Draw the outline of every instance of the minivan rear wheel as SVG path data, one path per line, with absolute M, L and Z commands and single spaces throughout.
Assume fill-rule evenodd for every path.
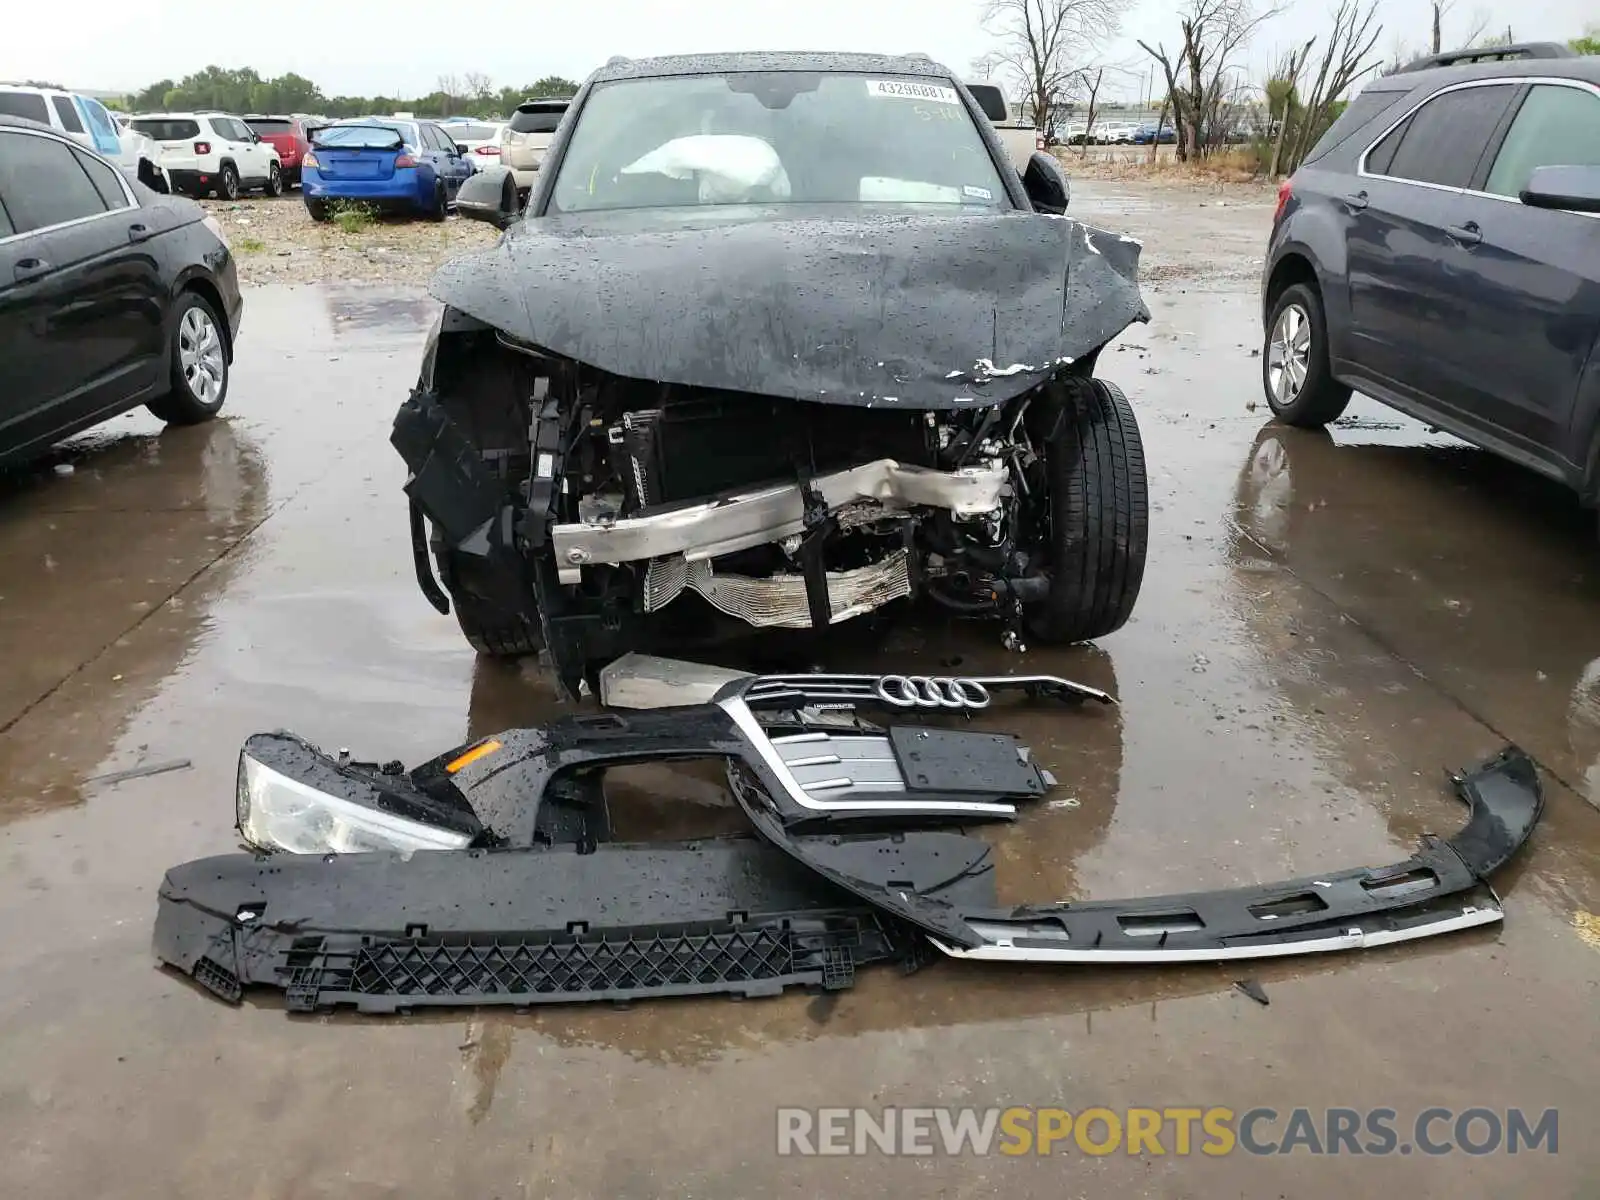
M 1325 316 L 1320 296 L 1314 287 L 1300 282 L 1285 289 L 1275 301 L 1266 324 L 1266 342 L 1262 352 L 1263 384 L 1268 405 L 1279 421 L 1302 428 L 1320 428 L 1340 417 L 1349 403 L 1352 389 L 1333 378 L 1329 365 Z

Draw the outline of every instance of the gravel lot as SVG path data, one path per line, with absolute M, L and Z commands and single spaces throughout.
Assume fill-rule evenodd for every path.
M 499 234 L 489 225 L 452 215 L 443 224 L 410 217 L 386 217 L 355 233 L 311 220 L 297 190 L 276 199 L 253 196 L 234 202 L 203 200 L 199 203 L 222 223 L 236 256 L 241 282 L 246 284 L 352 282 L 424 286 L 438 266 L 455 255 L 490 246 Z M 1074 215 L 1143 237 L 1152 230 L 1130 227 L 1155 201 L 1170 221 L 1170 208 L 1270 205 L 1274 189 L 1260 182 L 1237 182 L 1185 169 L 1168 153 L 1154 169 L 1148 164 L 1146 148 L 1093 147 L 1084 158 L 1070 150 L 1061 156 L 1070 180 L 1128 184 L 1141 195 L 1125 206 L 1114 203 L 1093 212 L 1076 210 L 1107 188 L 1080 188 Z M 1175 272 L 1173 264 L 1147 261 L 1151 282 Z M 1164 241 L 1168 248 L 1187 242 L 1182 227 Z M 1204 255 L 1206 268 L 1227 268 L 1211 260 L 1231 255 Z
M 199 203 L 221 222 L 236 256 L 241 282 L 248 284 L 344 281 L 423 285 L 440 264 L 458 254 L 492 245 L 499 233 L 490 225 L 452 216 L 442 223 L 412 218 L 384 218 L 352 234 L 335 225 L 312 222 L 297 190 L 278 198 L 250 197 L 234 202 L 203 200 Z

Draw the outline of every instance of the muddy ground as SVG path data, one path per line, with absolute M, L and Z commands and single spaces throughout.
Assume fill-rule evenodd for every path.
M 1419 1197 L 1594 1196 L 1600 1153 L 1587 1129 L 1600 1097 L 1594 1057 L 1600 1004 L 1600 568 L 1592 516 L 1544 482 L 1361 399 L 1328 435 L 1282 430 L 1261 412 L 1255 268 L 1271 207 L 1201 204 L 1167 190 L 1084 184 L 1079 214 L 1146 239 L 1153 323 L 1126 331 L 1102 365 L 1137 404 L 1151 469 L 1152 549 L 1144 591 L 1131 624 L 1094 646 L 1006 655 L 991 629 L 912 614 L 884 639 L 843 628 L 814 657 L 834 668 L 1037 670 L 1078 676 L 1121 697 L 1116 710 L 998 714 L 1060 779 L 1058 799 L 993 834 L 1006 898 L 1109 897 L 1214 887 L 1405 858 L 1423 833 L 1460 826 L 1442 769 L 1474 762 L 1513 739 L 1538 758 L 1549 804 L 1528 854 L 1500 876 L 1505 925 L 1391 949 L 1249 968 L 1269 1006 L 1236 988 L 1242 969 L 994 969 L 941 961 L 908 978 L 877 970 L 837 997 L 450 1014 L 398 1019 L 288 1018 L 272 995 L 229 1009 L 151 962 L 155 890 L 168 864 L 231 849 L 235 750 L 249 732 L 288 725 L 327 746 L 415 762 L 461 740 L 559 711 L 537 671 L 478 661 L 414 586 L 389 419 L 412 380 L 432 305 L 413 288 L 251 286 L 225 419 L 169 432 L 137 414 L 76 439 L 0 492 L 0 1196 L 22 1197 L 582 1197 L 850 1195 L 1334 1198 L 1383 1193 Z M 1559 1152 L 1479 1155 L 1156 1155 L 778 1159 L 776 1106 L 931 1105 L 1386 1107 L 1408 1122 L 1427 1107 L 1560 1109 Z M 725 819 L 700 788 L 666 771 L 639 774 L 613 796 L 620 828 L 640 837 Z M 96 775 L 174 758 L 188 769 L 107 786 Z

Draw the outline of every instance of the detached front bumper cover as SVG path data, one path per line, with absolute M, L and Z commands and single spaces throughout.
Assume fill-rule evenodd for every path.
M 891 830 L 936 819 L 1002 819 L 1055 782 L 1009 737 L 906 726 L 883 731 L 849 709 L 982 706 L 1009 682 L 1068 699 L 1110 698 L 1054 678 L 910 681 L 865 675 L 720 679 L 709 704 L 574 717 L 462 747 L 407 773 L 334 762 L 287 735 L 258 736 L 247 746 L 296 777 L 411 816 L 446 811 L 463 830 L 476 821 L 475 849 L 331 855 L 220 856 L 174 868 L 161 885 L 155 955 L 231 1002 L 252 985 L 284 990 L 292 1011 L 350 1004 L 371 1012 L 433 1005 L 537 1003 L 711 993 L 766 995 L 791 987 L 846 988 L 857 966 L 884 961 L 918 964 L 930 943 L 951 957 L 1005 961 L 1137 963 L 1229 960 L 1380 946 L 1492 923 L 1504 915 L 1486 878 L 1522 848 L 1543 809 L 1534 763 L 1514 747 L 1452 781 L 1470 817 L 1450 839 L 1427 836 L 1413 857 L 1390 866 L 1337 871 L 1271 885 L 1141 899 L 999 907 L 989 843 L 957 833 Z M 610 764 L 721 757 L 754 837 L 637 846 L 611 842 L 600 776 Z

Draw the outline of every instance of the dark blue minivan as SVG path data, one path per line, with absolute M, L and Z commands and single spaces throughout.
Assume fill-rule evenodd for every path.
M 1600 124 L 1600 57 L 1579 57 L 1555 45 L 1500 48 L 1500 61 L 1424 66 L 1378 79 L 1357 96 L 1280 191 L 1263 278 L 1263 382 L 1270 409 L 1285 423 L 1318 428 L 1341 416 L 1353 389 L 1574 487 L 1591 506 L 1600 501 Z

